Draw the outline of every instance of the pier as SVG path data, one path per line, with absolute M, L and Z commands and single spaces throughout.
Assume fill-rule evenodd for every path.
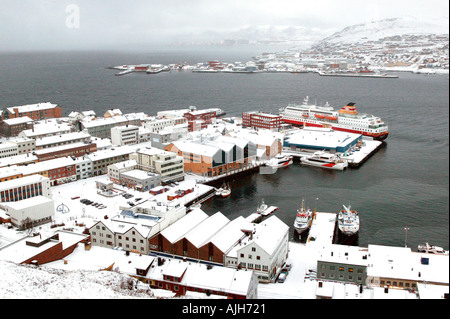
M 186 174 L 185 178 L 190 180 L 194 179 L 197 183 L 204 184 L 212 186 L 217 185 L 221 182 L 227 181 L 233 178 L 252 173 L 258 171 L 260 166 L 264 163 L 261 162 L 255 162 L 244 167 L 228 171 L 224 174 L 219 175 L 211 177 L 206 177 L 193 174 Z
M 335 230 L 337 219 L 337 214 L 335 213 L 315 212 L 312 220 L 311 225 L 306 243 L 308 245 L 329 245 L 333 243 L 334 239 Z
M 352 151 L 351 154 L 340 154 L 342 159 L 348 161 L 348 168 L 359 168 L 363 163 L 377 152 L 381 147 L 385 145 L 385 142 L 380 141 L 376 140 L 372 140 L 366 139 L 368 140 L 364 140 L 364 145 L 362 145 L 358 151 Z M 283 149 L 282 153 L 286 155 L 291 155 L 295 159 L 299 161 L 301 157 L 313 155 L 313 151 L 296 151 L 287 149 Z

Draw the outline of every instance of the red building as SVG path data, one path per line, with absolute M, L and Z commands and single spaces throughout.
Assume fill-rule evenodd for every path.
M 9 107 L 3 110 L 2 115 L 3 119 L 9 119 L 23 117 L 27 116 L 34 120 L 40 120 L 50 118 L 62 118 L 62 111 L 61 107 L 49 102 L 45 103 L 41 103 L 19 106 Z
M 242 126 L 244 127 L 259 128 L 273 130 L 278 130 L 278 129 L 282 123 L 280 115 L 276 115 L 260 112 L 247 112 L 242 114 Z
M 191 111 L 184 114 L 184 117 L 187 119 L 188 123 L 188 130 L 192 132 L 201 129 L 206 128 L 206 126 L 212 122 L 212 120 L 216 118 L 216 111 L 206 110 L 200 110 L 196 111 Z
M 70 156 L 80 157 L 86 154 L 93 153 L 97 151 L 97 145 L 94 143 L 90 143 L 88 144 L 81 142 L 78 143 L 68 144 L 54 147 L 35 150 L 34 153 L 37 157 L 39 161 L 44 161 L 52 159 Z

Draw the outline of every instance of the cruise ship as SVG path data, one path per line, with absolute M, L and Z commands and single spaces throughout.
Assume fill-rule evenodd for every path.
M 309 103 L 309 98 L 305 97 L 302 105 L 290 105 L 279 111 L 283 122 L 295 125 L 322 127 L 330 127 L 334 130 L 338 131 L 342 131 L 359 134 L 370 137 L 377 140 L 383 140 L 387 138 L 388 134 L 388 126 L 378 117 L 372 115 L 356 112 L 355 103 L 349 103 L 338 111 L 336 111 L 327 103 L 323 106 L 314 105 Z

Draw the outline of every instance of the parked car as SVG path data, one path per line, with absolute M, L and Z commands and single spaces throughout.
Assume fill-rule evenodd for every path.
M 283 272 L 281 273 L 280 274 L 277 281 L 278 283 L 282 283 L 286 280 L 287 274 L 288 273 Z

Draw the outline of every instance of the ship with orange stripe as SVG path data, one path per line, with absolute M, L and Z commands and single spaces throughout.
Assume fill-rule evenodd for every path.
M 323 106 L 314 105 L 309 103 L 309 98 L 305 97 L 302 105 L 289 105 L 280 111 L 283 122 L 299 126 L 329 127 L 337 131 L 342 131 L 359 134 L 370 137 L 377 140 L 385 140 L 389 134 L 387 125 L 378 117 L 371 115 L 357 112 L 355 103 L 349 103 L 338 111 L 336 111 L 327 103 Z

